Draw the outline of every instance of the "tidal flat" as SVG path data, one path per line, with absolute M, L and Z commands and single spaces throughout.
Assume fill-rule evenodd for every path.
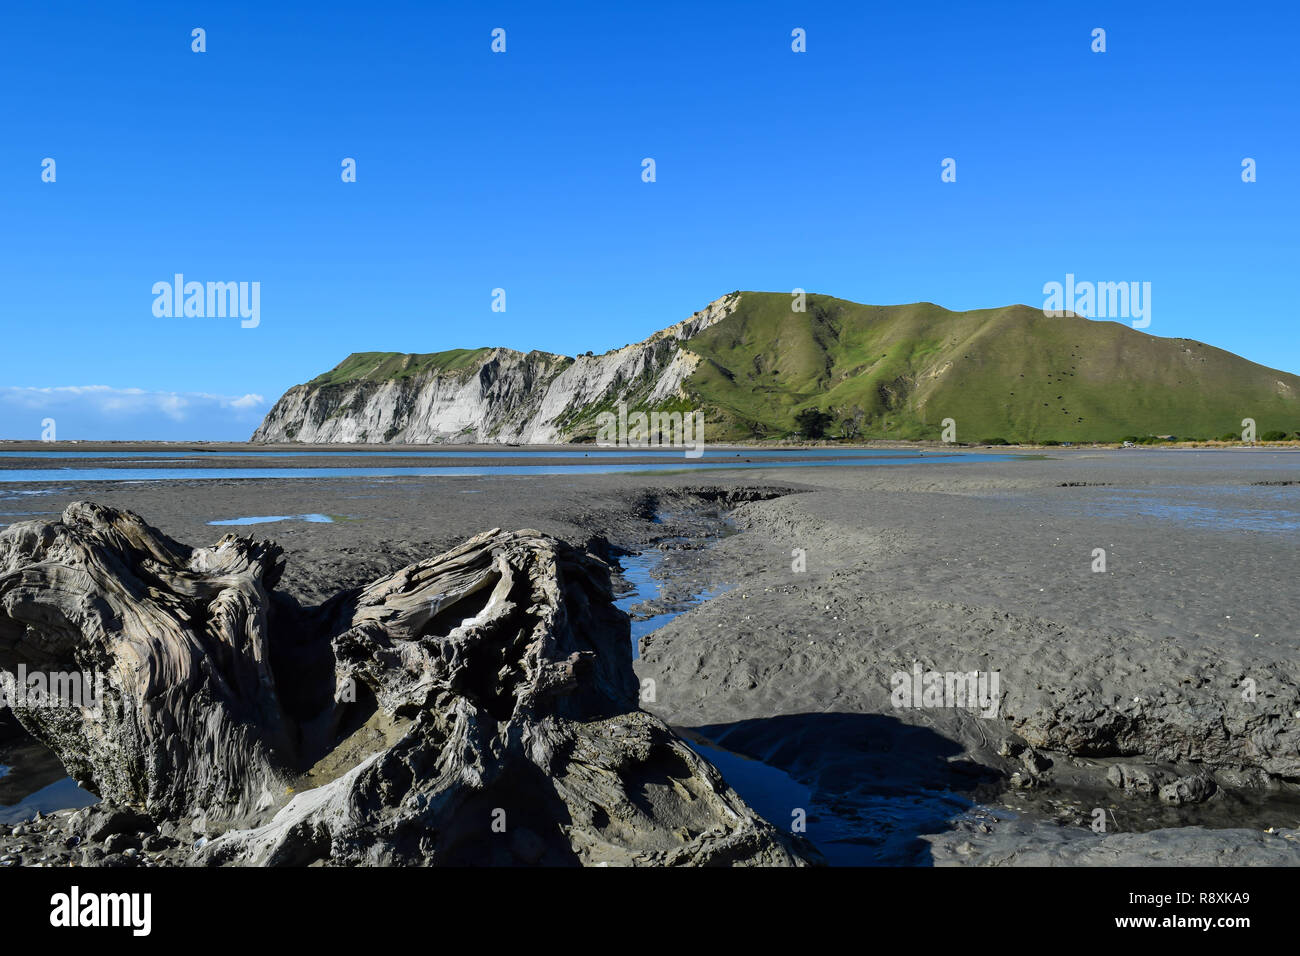
M 0 524 L 54 520 L 70 502 L 86 500 L 135 513 L 176 541 L 206 547 L 228 532 L 277 542 L 286 554 L 280 588 L 305 607 L 447 550 L 488 529 L 537 529 L 607 560 L 634 624 L 642 708 L 671 726 L 777 829 L 803 834 L 831 865 L 1087 865 L 1300 864 L 1300 631 L 1294 595 L 1300 515 L 1300 450 L 1059 449 L 1040 457 L 971 458 L 939 449 L 886 466 L 802 462 L 795 448 L 765 468 L 762 455 L 734 450 L 748 467 L 602 473 L 141 479 L 131 468 L 159 466 L 135 445 L 83 466 L 121 469 L 121 480 L 82 480 L 73 466 L 51 480 L 0 484 Z M 898 702 L 895 676 L 920 672 L 943 675 L 996 675 L 996 714 L 944 696 Z M 58 814 L 18 834 L 0 826 L 0 859 L 80 863 L 82 851 L 37 839 L 60 825 Z M 19 799 L 29 744 L 0 741 L 6 797 Z M 186 862 L 187 833 L 151 854 L 159 864 Z M 361 449 L 347 459 L 349 469 L 394 465 Z M 258 526 L 213 527 L 254 516 L 285 518 Z M 32 781 L 48 788 L 54 778 L 45 759 Z M 5 467 L 41 469 L 49 463 L 18 458 Z M 502 465 L 529 463 L 529 450 L 520 449 Z M 238 445 L 222 462 L 247 465 Z

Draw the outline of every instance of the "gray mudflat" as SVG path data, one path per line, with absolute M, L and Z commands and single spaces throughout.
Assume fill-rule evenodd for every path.
M 24 486 L 1 488 L 0 512 L 56 512 L 81 497 L 135 511 L 175 539 L 207 544 L 229 531 L 276 539 L 289 556 L 284 588 L 308 604 L 435 553 L 490 527 L 533 528 L 576 543 L 634 552 L 662 538 L 711 534 L 716 528 L 693 528 L 688 507 L 701 491 L 733 511 L 740 531 L 705 548 L 679 550 L 664 567 L 689 589 L 733 586 L 645 638 L 636 672 L 656 689 L 644 707 L 677 727 L 780 769 L 808 788 L 812 806 L 765 813 L 780 828 L 806 810 L 811 835 L 832 861 L 924 864 L 1300 864 L 1300 660 L 1295 603 L 1300 492 L 1300 452 L 1060 450 L 1049 459 L 982 464 L 699 472 L 684 475 L 272 480 L 67 484 L 54 493 L 18 497 Z M 964 707 L 899 708 L 891 700 L 891 676 L 918 666 L 923 671 L 998 674 L 998 715 L 989 718 Z M 208 526 L 214 519 L 330 514 L 333 524 L 291 520 L 240 529 Z M 1093 572 L 1097 548 L 1105 549 L 1106 571 Z M 805 553 L 806 570 L 792 570 L 795 548 Z M 1107 829 L 1093 832 L 1099 808 Z

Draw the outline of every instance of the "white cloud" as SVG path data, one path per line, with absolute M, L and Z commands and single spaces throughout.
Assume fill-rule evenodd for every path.
M 201 392 L 158 391 L 97 385 L 28 387 L 0 386 L 0 438 L 31 439 L 39 437 L 43 418 L 54 418 L 58 424 L 58 438 L 114 440 L 185 439 L 246 440 L 269 407 L 263 395 L 251 393 L 235 397 Z

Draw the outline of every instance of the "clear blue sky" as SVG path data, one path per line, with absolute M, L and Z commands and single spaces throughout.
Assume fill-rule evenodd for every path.
M 1300 13 L 1295 3 L 733 3 L 655 3 L 643 4 L 430 3 L 8 3 L 0 32 L 0 249 L 4 359 L 0 383 L 0 438 L 39 438 L 41 417 L 55 416 L 59 438 L 246 438 L 278 394 L 362 350 L 426 351 L 482 345 L 597 352 L 640 339 L 735 289 L 808 290 L 876 304 L 930 300 L 956 310 L 1043 301 L 1043 283 L 1064 278 L 1152 282 L 1152 335 L 1193 337 L 1287 371 L 1300 372 L 1296 298 L 1300 237 L 1300 85 L 1295 74 Z M 188 279 L 261 282 L 260 326 L 219 318 L 155 318 L 151 286 L 181 271 Z M 507 53 L 490 52 L 492 28 L 507 29 Z M 1241 182 L 1242 158 L 1258 161 L 1258 183 Z M 357 159 L 357 183 L 340 181 L 342 158 Z M 957 159 L 957 183 L 939 181 L 944 157 Z M 807 30 L 807 53 L 790 51 L 792 28 Z M 507 289 L 507 312 L 490 311 L 492 288 Z M 1107 53 L 1090 51 L 1093 27 L 1107 30 Z M 657 160 L 657 183 L 641 182 L 642 158 Z M 206 29 L 207 53 L 191 52 L 192 28 Z M 57 182 L 41 182 L 42 158 L 57 160 Z

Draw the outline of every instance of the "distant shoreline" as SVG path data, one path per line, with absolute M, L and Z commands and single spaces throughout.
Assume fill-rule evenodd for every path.
M 621 447 L 604 447 L 589 443 L 544 444 L 472 443 L 328 443 L 189 441 L 166 440 L 146 441 L 124 440 L 64 440 L 53 442 L 34 440 L 0 439 L 0 451 L 18 452 L 89 451 L 133 452 L 186 450 L 235 454 L 251 452 L 372 452 L 388 454 L 405 451 L 420 453 L 432 451 L 474 453 L 515 449 L 525 456 L 530 452 L 572 452 L 577 457 L 594 454 L 616 457 L 637 457 L 641 452 L 674 450 L 671 446 Z M 877 451 L 881 450 L 938 451 L 989 449 L 1019 449 L 1023 450 L 1118 449 L 1124 447 L 1122 442 L 1078 442 L 1050 444 L 1035 442 L 984 443 L 980 442 L 948 443 L 931 440 L 882 440 L 852 442 L 775 440 L 747 443 L 704 443 L 705 450 L 766 451 L 788 449 L 795 454 L 802 450 L 823 449 Z M 1264 448 L 1277 449 L 1300 448 L 1300 438 L 1282 441 L 1230 442 L 1217 440 L 1197 441 L 1160 440 L 1139 446 L 1145 449 L 1233 449 Z

